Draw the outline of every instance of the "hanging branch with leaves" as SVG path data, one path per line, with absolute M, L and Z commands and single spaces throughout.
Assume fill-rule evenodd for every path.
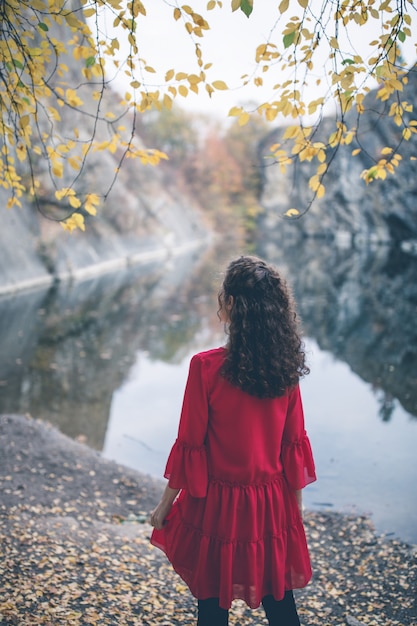
M 282 0 L 278 5 L 278 18 L 268 41 L 259 45 L 255 53 L 259 71 L 253 80 L 262 82 L 261 73 L 290 76 L 285 81 L 274 86 L 276 96 L 258 107 L 257 112 L 271 122 L 278 118 L 295 120 L 285 127 L 282 143 L 271 146 L 271 156 L 284 173 L 293 162 L 313 161 L 317 163 L 316 172 L 309 178 L 309 186 L 312 192 L 311 200 L 303 210 L 291 207 L 285 216 L 297 218 L 306 212 L 316 198 L 321 198 L 325 193 L 324 180 L 337 149 L 358 140 L 361 117 L 365 111 L 364 98 L 378 84 L 377 100 L 390 103 L 387 114 L 401 130 L 401 137 L 396 146 L 385 146 L 375 164 L 363 171 L 361 176 L 367 184 L 377 179 L 385 179 L 388 174 L 393 174 L 401 161 L 401 155 L 398 151 L 403 141 L 410 141 L 417 134 L 417 120 L 413 118 L 413 105 L 400 97 L 408 80 L 408 71 L 401 57 L 401 44 L 412 36 L 412 17 L 415 12 L 413 1 L 348 0 L 313 2 L 306 0 L 297 0 L 297 4 Z M 329 104 L 333 104 L 334 129 L 324 141 L 315 141 L 314 137 Z M 378 32 L 377 36 L 369 41 L 370 53 L 366 57 L 356 50 L 355 42 L 364 37 L 361 30 L 367 33 Z M 249 16 L 253 7 L 251 0 L 235 0 L 232 5 L 235 10 L 240 9 Z M 234 107 L 229 114 L 236 116 L 243 126 L 250 117 L 242 107 Z M 303 97 L 313 84 L 322 94 L 308 101 Z M 355 125 L 347 126 L 347 114 L 356 110 Z M 352 150 L 352 157 L 361 153 L 361 147 Z M 314 117 L 317 121 L 305 122 Z
M 99 204 L 108 194 L 126 158 L 139 158 L 142 164 L 156 165 L 165 155 L 157 149 L 147 151 L 138 143 L 135 133 L 137 116 L 150 109 L 171 108 L 175 99 L 204 91 L 210 95 L 229 88 L 221 76 L 209 80 L 211 71 L 220 71 L 204 58 L 204 36 L 210 28 L 210 19 L 186 4 L 171 3 L 173 25 L 182 25 L 195 61 L 195 70 L 189 73 L 173 67 L 166 70 L 164 84 L 152 87 L 153 68 L 141 55 L 140 26 L 146 27 L 146 1 L 135 0 L 0 0 L 0 184 L 9 194 L 8 206 L 21 205 L 22 196 L 29 196 L 42 211 L 42 192 L 46 172 L 53 183 L 56 202 L 66 210 L 65 218 L 59 217 L 66 229 L 84 228 L 84 214 L 94 214 Z M 400 144 L 415 139 L 417 126 L 412 103 L 401 97 L 409 76 L 401 56 L 401 45 L 411 38 L 415 8 L 413 0 L 283 0 L 270 7 L 272 27 L 268 37 L 254 49 L 255 71 L 242 78 L 242 88 L 249 83 L 262 88 L 266 77 L 277 77 L 269 99 L 252 109 L 234 105 L 229 113 L 243 127 L 254 114 L 272 122 L 286 125 L 282 142 L 271 147 L 271 158 L 284 172 L 290 163 L 308 161 L 317 166 L 309 181 L 313 201 L 325 194 L 324 180 L 337 149 L 357 142 L 352 157 L 361 152 L 358 132 L 367 93 L 378 84 L 377 98 L 386 105 L 387 114 L 402 132 L 398 145 L 384 147 L 372 166 L 362 172 L 366 184 L 394 173 L 401 161 Z M 118 164 L 107 190 L 98 195 L 90 190 L 82 177 L 96 151 L 107 151 L 117 156 Z M 227 6 L 218 0 L 209 0 L 206 6 L 207 17 L 215 11 L 242 11 L 250 20 L 254 5 L 253 0 L 232 0 Z M 108 96 L 116 72 L 128 77 L 129 85 L 124 96 L 115 103 L 115 94 Z M 72 115 L 75 121 L 88 120 L 81 130 L 75 122 L 71 136 L 61 133 L 60 122 L 65 115 Z M 328 137 L 317 139 L 317 130 L 323 117 L 330 110 L 334 123 Z M 371 52 L 366 54 L 356 49 L 355 41 L 366 38 Z M 307 208 L 290 208 L 287 217 L 299 217 Z M 121 41 L 128 41 L 129 51 L 120 59 Z M 317 93 L 309 97 L 312 85 Z M 108 135 L 103 141 L 103 127 Z M 350 123 L 354 111 L 355 124 Z

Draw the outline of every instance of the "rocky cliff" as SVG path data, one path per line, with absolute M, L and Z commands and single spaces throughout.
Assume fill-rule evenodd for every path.
M 380 156 L 382 147 L 397 145 L 401 138 L 401 129 L 386 114 L 387 104 L 376 99 L 377 90 L 368 93 L 364 103 L 366 112 L 361 116 L 357 142 L 342 148 L 330 155 L 331 167 L 324 181 L 326 192 L 325 196 L 315 202 L 302 218 L 291 221 L 281 216 L 293 206 L 304 212 L 312 194 L 308 187 L 308 180 L 314 172 L 314 165 L 304 162 L 288 169 L 287 174 L 282 174 L 278 166 L 267 166 L 268 161 L 265 157 L 274 143 L 282 142 L 283 128 L 278 128 L 266 137 L 260 149 L 261 163 L 264 174 L 264 184 L 261 203 L 265 210 L 259 221 L 260 237 L 276 240 L 309 236 L 343 237 L 357 241 L 394 241 L 411 242 L 417 240 L 417 163 L 410 157 L 417 156 L 415 135 L 410 142 L 403 141 L 398 150 L 403 158 L 395 176 L 390 175 L 383 181 L 377 180 L 368 185 L 360 178 L 361 172 L 372 165 Z M 409 73 L 408 80 L 400 99 L 417 106 L 417 65 Z M 316 141 L 324 140 L 329 131 L 330 120 L 324 119 L 315 137 Z M 357 114 L 353 111 L 348 114 L 346 121 L 348 128 L 358 126 Z M 358 156 L 352 157 L 351 152 L 360 145 L 362 150 Z
M 381 418 L 388 419 L 395 397 L 411 415 L 417 416 L 417 328 L 415 323 L 417 298 L 417 258 L 403 252 L 400 248 L 383 245 L 364 246 L 356 250 L 351 247 L 341 247 L 318 238 L 310 238 L 293 245 L 274 245 L 266 241 L 258 248 L 258 253 L 276 263 L 293 287 L 306 336 L 315 339 L 322 350 L 328 351 L 337 359 L 349 364 L 350 368 L 364 380 L 370 383 L 381 397 Z
M 208 239 L 208 231 L 196 207 L 192 206 L 189 199 L 166 189 L 160 176 L 154 171 L 145 174 L 135 169 L 132 163 L 130 180 L 123 183 L 124 177 L 130 176 L 128 171 L 121 175 L 110 197 L 97 216 L 88 221 L 86 232 L 75 231 L 71 234 L 64 232 L 60 225 L 43 217 L 35 208 L 25 202 L 21 209 L 4 210 L 0 232 L 0 244 L 2 251 L 0 262 L 0 294 L 43 285 L 70 278 L 80 279 L 152 259 L 161 258 L 172 255 L 191 245 L 196 245 Z M 4 206 L 6 202 L 5 194 L 0 193 L 0 204 Z M 101 165 L 98 161 L 96 172 L 100 172 Z
M 48 161 L 41 156 L 31 164 L 41 182 L 37 206 L 27 198 L 23 198 L 22 208 L 3 209 L 0 233 L 0 294 L 70 278 L 81 278 L 138 262 L 143 259 L 172 254 L 185 247 L 207 239 L 208 227 L 198 209 L 190 199 L 165 183 L 166 179 L 158 168 L 142 164 L 136 159 L 125 160 L 110 194 L 95 218 L 86 216 L 87 228 L 85 233 L 78 231 L 68 234 L 53 218 L 66 216 L 55 200 L 55 189 L 48 174 Z M 96 107 L 93 96 L 95 85 L 84 85 L 79 93 L 84 103 L 84 114 L 65 107 L 60 109 L 61 121 L 56 122 L 55 132 L 58 137 L 72 137 L 74 127 L 78 128 L 81 143 L 93 135 L 98 143 L 111 139 L 111 130 L 105 121 L 98 122 L 91 113 Z M 94 192 L 100 195 L 106 194 L 122 155 L 120 150 L 114 153 L 99 151 L 90 153 L 87 164 L 77 181 L 77 190 L 83 193 Z M 119 97 L 106 86 L 101 107 L 103 111 L 109 110 L 120 116 L 126 113 L 118 103 Z M 76 61 L 69 54 L 62 60 L 69 66 L 69 82 L 78 83 L 79 75 Z M 60 41 L 65 42 L 74 35 L 64 26 L 55 25 L 53 35 Z M 5 208 L 8 198 L 4 189 L 0 188 L 0 206 Z M 126 115 L 123 122 L 127 129 L 127 136 L 133 120 Z M 39 114 L 38 122 L 42 128 L 49 122 Z M 63 175 L 62 186 L 70 185 L 70 179 Z M 140 137 L 135 137 L 138 146 L 142 148 Z M 22 177 L 28 176 L 29 171 L 22 170 Z

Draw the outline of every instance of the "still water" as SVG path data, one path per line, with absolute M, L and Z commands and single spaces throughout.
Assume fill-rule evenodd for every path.
M 170 261 L 47 292 L 38 292 L 0 301 L 0 412 L 26 412 L 55 424 L 70 437 L 80 437 L 106 457 L 161 478 L 168 453 L 175 437 L 190 357 L 199 350 L 222 345 L 226 338 L 217 317 L 217 292 L 225 262 L 233 253 L 208 252 L 180 257 Z M 417 339 L 416 335 L 417 281 L 417 259 L 384 249 L 361 251 L 331 249 L 319 242 L 310 242 L 309 246 L 284 252 L 271 248 L 261 251 L 280 267 L 293 286 L 306 337 L 305 341 L 311 373 L 301 383 L 307 425 L 315 456 L 319 480 L 304 490 L 306 507 L 370 514 L 378 530 L 417 544 L 417 500 L 414 495 L 417 472 Z

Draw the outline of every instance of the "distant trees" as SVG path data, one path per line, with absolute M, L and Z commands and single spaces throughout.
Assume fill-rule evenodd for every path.
M 20 204 L 23 195 L 36 202 L 46 175 L 52 183 L 57 201 L 67 207 L 69 217 L 63 223 L 66 228 L 84 227 L 84 212 L 95 214 L 101 198 L 80 186 L 80 178 L 93 153 L 102 150 L 117 154 L 119 169 L 126 157 L 139 158 L 142 164 L 157 164 L 165 156 L 160 146 L 148 151 L 135 137 L 138 116 L 150 110 L 170 110 L 175 99 L 204 91 L 209 94 L 229 88 L 221 76 L 221 68 L 212 67 L 210 60 L 205 58 L 204 37 L 210 27 L 210 14 L 223 11 L 243 11 L 250 19 L 254 6 L 253 0 L 209 1 L 199 13 L 188 4 L 172 4 L 172 21 L 183 25 L 184 35 L 192 40 L 195 70 L 185 72 L 178 68 L 167 67 L 164 82 L 157 89 L 148 85 L 155 68 L 140 56 L 140 27 L 146 27 L 148 0 L 0 0 L 0 185 L 8 192 L 8 207 Z M 411 39 L 415 7 L 411 0 L 296 0 L 282 0 L 267 4 L 271 14 L 271 31 L 254 51 L 255 70 L 241 81 L 261 86 L 269 75 L 275 77 L 270 99 L 254 107 L 233 106 L 229 114 L 236 118 L 238 126 L 245 126 L 254 115 L 270 122 L 283 121 L 287 124 L 282 145 L 271 146 L 271 158 L 283 169 L 294 161 L 311 161 L 317 165 L 309 183 L 313 198 L 325 194 L 324 179 L 330 163 L 328 155 L 341 146 L 349 146 L 355 137 L 364 109 L 364 97 L 376 81 L 379 85 L 378 99 L 386 104 L 385 114 L 393 119 L 400 130 L 398 144 L 385 146 L 361 177 L 368 183 L 393 173 L 401 160 L 401 143 L 415 139 L 417 128 L 413 104 L 401 97 L 408 79 L 401 54 L 401 46 Z M 130 86 L 118 103 L 107 96 L 113 73 L 124 72 Z M 334 103 L 333 127 L 325 140 L 315 141 L 315 131 L 330 101 Z M 71 132 L 62 132 L 61 119 L 73 115 L 74 123 Z M 172 154 L 179 158 L 182 143 L 171 138 Z M 368 41 L 368 51 L 361 53 L 355 41 Z M 355 111 L 355 124 L 347 126 L 346 114 Z M 89 119 L 88 132 L 80 128 L 80 118 Z M 239 155 L 229 142 L 228 150 L 238 161 Z M 318 89 L 318 95 L 308 96 L 312 83 Z M 295 206 L 288 211 L 289 217 L 300 215 Z M 120 57 L 121 42 L 127 42 L 126 52 Z M 106 128 L 106 140 L 97 133 L 99 128 Z M 246 166 L 244 181 L 251 170 Z
M 260 142 L 265 136 L 269 128 L 267 123 L 259 117 L 251 119 L 243 129 L 235 120 L 225 126 L 196 114 L 188 113 L 175 105 L 169 110 L 153 111 L 145 113 L 140 120 L 138 131 L 148 144 L 161 146 L 169 155 L 170 160 L 164 168 L 170 180 L 175 176 L 175 185 L 184 187 L 194 198 L 205 211 L 217 228 L 223 231 L 238 222 L 247 230 L 253 226 L 254 220 L 260 209 L 258 200 L 261 188 L 260 171 L 257 151 Z

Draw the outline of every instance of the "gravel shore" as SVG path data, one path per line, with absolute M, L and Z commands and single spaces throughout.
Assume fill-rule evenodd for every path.
M 150 528 L 148 517 L 163 488 L 163 482 L 108 461 L 86 446 L 70 439 L 42 421 L 19 415 L 1 415 L 0 420 L 0 626 L 48 626 L 117 625 L 122 626 L 195 624 L 195 601 L 179 577 L 174 573 L 161 552 L 149 544 Z M 305 522 L 314 571 L 313 581 L 304 589 L 295 593 L 303 626 L 417 626 L 417 548 L 377 534 L 368 518 L 327 512 L 306 512 Z M 234 602 L 230 616 L 230 626 L 267 625 L 262 609 L 250 610 L 242 602 Z

